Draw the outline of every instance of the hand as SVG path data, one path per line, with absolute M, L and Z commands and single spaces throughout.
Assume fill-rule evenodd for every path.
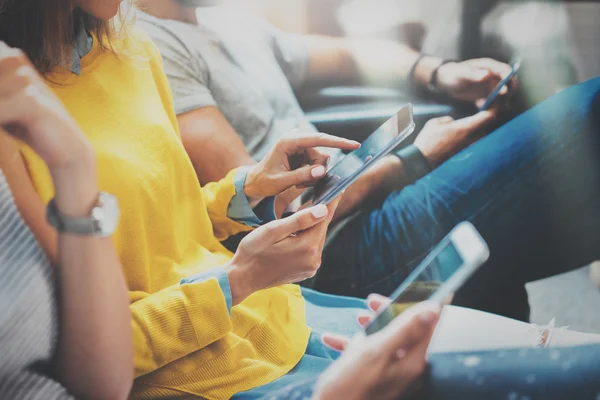
M 314 399 L 370 399 L 395 400 L 411 389 L 426 367 L 426 352 L 440 315 L 440 306 L 432 303 L 422 303 L 409 309 L 403 313 L 382 330 L 370 336 L 357 335 L 351 343 L 348 339 L 326 334 L 323 339 L 324 343 L 339 351 L 344 351 L 341 357 L 321 375 L 314 394 Z M 372 310 L 376 310 L 389 301 L 381 296 L 370 296 L 369 305 Z M 370 321 L 371 317 L 359 317 L 359 321 L 363 326 Z
M 234 305 L 238 304 L 254 292 L 286 284 L 299 282 L 314 276 L 321 265 L 322 252 L 329 223 L 339 202 L 339 198 L 326 205 L 320 205 L 298 212 L 287 218 L 274 221 L 257 229 L 242 240 L 234 256 L 226 268 L 230 283 Z
M 474 102 L 488 97 L 500 81 L 511 72 L 511 66 L 492 59 L 484 58 L 455 63 L 448 63 L 441 66 L 437 73 L 437 84 L 438 88 L 456 99 Z M 500 96 L 505 95 L 510 91 L 516 88 L 517 81 L 514 78 L 507 87 L 500 92 Z
M 98 192 L 96 181 L 95 160 L 93 149 L 63 105 L 47 86 L 25 55 L 19 50 L 11 48 L 0 42 L 0 128 L 14 138 L 22 141 L 31 147 L 46 163 L 53 177 L 57 207 L 65 214 L 74 216 L 87 215 L 91 206 L 97 198 Z
M 90 157 L 93 153 L 89 144 L 78 127 L 60 101 L 47 86 L 28 59 L 20 50 L 11 48 L 0 41 L 0 126 L 13 137 L 26 143 L 46 162 L 51 170 L 62 169 L 77 163 L 84 157 Z
M 305 133 L 291 135 L 280 140 L 263 160 L 254 166 L 248 173 L 244 190 L 245 194 L 250 198 L 258 198 L 276 195 L 294 186 L 309 186 L 325 176 L 329 156 L 319 152 L 315 147 L 325 147 L 338 148 L 344 150 L 354 150 L 360 147 L 360 143 L 350 140 L 321 133 Z
M 443 117 L 430 120 L 426 124 L 415 140 L 414 144 L 423 154 L 427 159 L 431 167 L 435 168 L 462 149 L 473 143 L 485 133 L 484 128 L 493 122 L 496 117 L 496 109 L 491 109 L 462 119 L 456 120 L 450 117 Z

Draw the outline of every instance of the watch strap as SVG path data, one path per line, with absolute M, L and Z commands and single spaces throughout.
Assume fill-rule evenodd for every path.
M 419 148 L 412 144 L 393 153 L 397 157 L 401 160 L 407 182 L 405 183 L 408 185 L 413 183 L 425 176 L 432 170 L 426 158 L 419 149 Z
M 61 214 L 56 205 L 55 199 L 52 199 L 47 206 L 47 219 L 50 225 L 57 229 L 60 233 L 66 233 L 78 235 L 97 236 L 100 232 L 100 228 L 95 220 L 87 217 L 83 218 L 70 217 Z
M 438 74 L 441 67 L 447 64 L 455 62 L 455 60 L 447 59 L 445 60 L 444 60 L 433 70 L 431 75 L 430 80 L 427 86 L 428 90 L 434 93 L 440 93 L 444 92 L 438 87 Z

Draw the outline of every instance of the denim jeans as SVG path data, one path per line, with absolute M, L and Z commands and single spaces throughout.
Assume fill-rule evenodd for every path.
M 423 390 L 413 398 L 424 400 L 478 400 L 482 399 L 523 400 L 562 400 L 566 399 L 589 400 L 600 400 L 600 345 L 589 345 L 580 347 L 533 349 L 516 349 L 481 352 L 434 354 L 429 358 L 429 368 L 424 377 Z M 311 399 L 315 381 L 299 382 L 299 383 L 265 397 L 264 400 L 296 400 Z
M 491 258 L 456 295 L 455 304 L 491 312 L 522 320 L 529 320 L 529 308 L 525 283 L 571 270 L 600 258 L 600 89 L 600 77 L 564 90 L 503 126 L 456 155 L 415 184 L 389 195 L 381 205 L 365 213 L 348 224 L 327 249 L 322 267 L 313 287 L 317 290 L 335 294 L 363 297 L 372 292 L 390 294 L 435 245 L 459 222 L 467 220 L 472 222 L 490 246 Z

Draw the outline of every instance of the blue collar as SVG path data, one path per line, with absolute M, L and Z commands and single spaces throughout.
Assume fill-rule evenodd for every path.
M 82 17 L 78 16 L 75 22 L 74 31 L 75 29 L 72 54 L 72 61 L 70 70 L 76 75 L 80 75 L 81 71 L 81 59 L 91 51 L 93 44 L 93 37 L 86 31 Z

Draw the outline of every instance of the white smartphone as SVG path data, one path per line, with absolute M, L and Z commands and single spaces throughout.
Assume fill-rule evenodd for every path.
M 413 109 L 411 104 L 407 104 L 373 133 L 362 143 L 360 148 L 348 154 L 330 169 L 328 171 L 325 177 L 320 180 L 312 187 L 308 189 L 301 195 L 290 203 L 284 213 L 284 217 L 306 208 L 321 204 L 327 204 L 338 196 L 378 161 L 397 147 L 407 137 L 414 131 L 415 127 L 413 116 Z
M 374 319 L 365 329 L 367 334 L 372 334 L 382 329 L 406 309 L 422 301 L 430 300 L 442 303 L 447 301 L 471 276 L 489 257 L 489 248 L 481 236 L 472 224 L 468 222 L 462 222 L 453 229 L 432 251 L 393 293 L 390 297 L 391 303 L 378 312 Z

